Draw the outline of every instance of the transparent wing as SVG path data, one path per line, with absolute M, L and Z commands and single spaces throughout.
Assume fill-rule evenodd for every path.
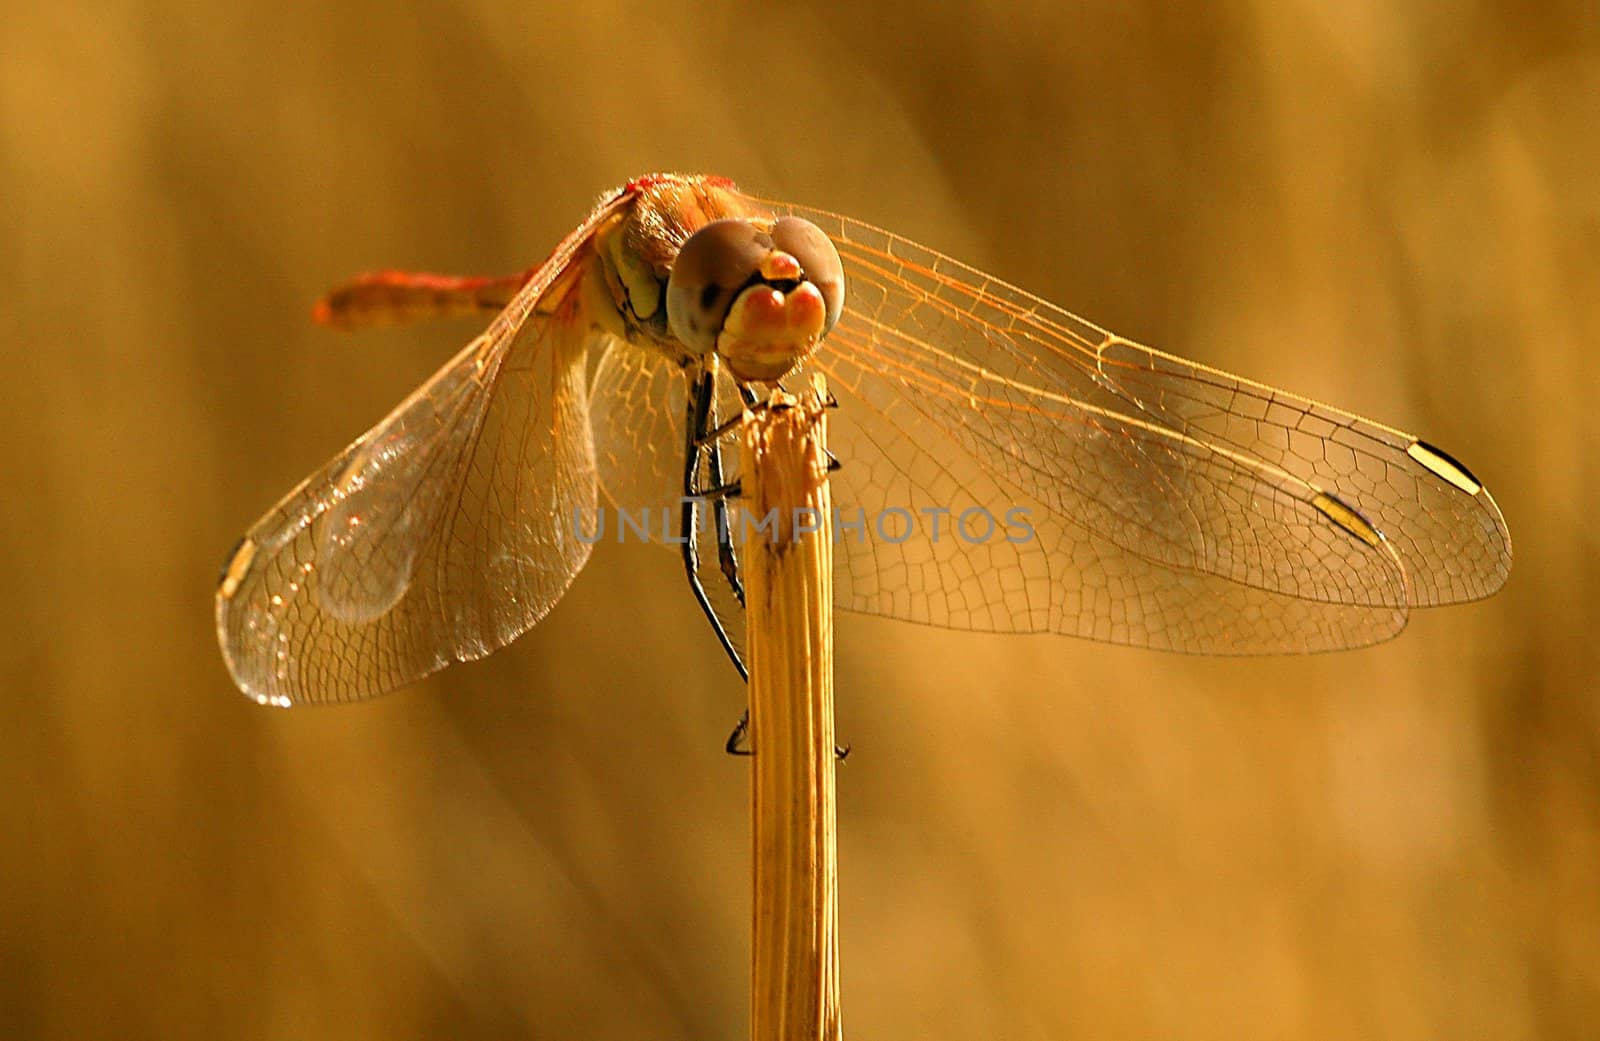
M 867 380 L 877 399 L 843 387 L 833 381 L 840 408 L 830 423 L 832 447 L 846 465 L 832 477 L 837 512 L 836 601 L 841 608 L 960 629 L 1003 632 L 1055 632 L 1174 650 L 1249 653 L 1319 650 L 1373 642 L 1397 632 L 1405 622 L 1405 608 L 1332 604 L 1242 586 L 1226 578 L 1153 563 L 1069 523 L 1036 498 L 1008 489 L 917 409 L 892 400 L 900 391 L 879 380 Z M 591 389 L 602 478 L 615 508 L 635 513 L 681 487 L 680 416 L 684 399 L 681 370 L 665 360 L 620 344 L 602 363 Z M 701 573 L 723 625 L 739 644 L 743 617 L 719 573 L 710 539 L 702 538 Z M 739 445 L 732 434 L 724 440 L 724 458 L 736 467 Z M 1401 582 L 1395 561 L 1379 553 L 1392 582 Z M 1354 566 L 1362 566 L 1363 552 L 1356 548 Z
M 908 405 L 888 380 L 832 356 L 819 359 L 841 404 L 829 441 L 844 466 L 832 476 L 837 518 L 836 599 L 841 607 L 953 628 L 997 632 L 1052 632 L 1138 646 L 1199 653 L 1253 654 L 1316 651 L 1370 644 L 1397 634 L 1406 620 L 1404 573 L 1387 544 L 1366 542 L 1284 493 L 1263 494 L 1257 528 L 1280 527 L 1286 553 L 1313 556 L 1319 569 L 1276 587 L 1250 584 L 1203 567 L 1165 525 L 1174 506 L 1164 498 L 1211 495 L 1227 471 L 1214 465 L 1178 486 L 1165 482 L 1088 503 L 1074 485 L 1051 489 L 1047 472 L 1024 484 L 974 452 L 974 440 L 954 411 L 963 406 L 930 393 Z M 1159 439 L 1136 448 L 1154 458 L 1147 470 L 1180 463 Z M 1121 463 L 1104 447 L 1094 464 L 1110 470 Z M 1127 482 L 1149 481 L 1150 474 L 1133 471 Z M 1149 535 L 1149 546 L 1134 545 L 1141 530 Z M 1053 421 L 1042 415 L 1039 432 Z M 1151 493 L 1164 499 L 1145 505 Z
M 661 355 L 612 338 L 599 362 L 589 388 L 599 481 L 610 508 L 603 537 L 628 541 L 648 540 L 677 552 L 684 475 L 687 378 L 683 368 Z M 701 583 L 731 643 L 743 652 L 743 609 L 720 567 L 711 505 L 701 512 L 701 533 L 696 542 Z M 736 479 L 741 446 L 732 432 L 721 441 L 722 476 L 714 480 L 704 459 L 697 486 L 708 487 Z M 718 416 L 736 417 L 743 407 L 734 382 L 724 377 L 718 383 Z M 621 526 L 633 517 L 638 519 L 624 531 Z
M 649 540 L 666 543 L 663 535 L 677 533 L 676 525 L 660 525 L 660 509 L 676 510 L 682 496 L 685 459 L 684 429 L 688 389 L 685 370 L 659 353 L 641 348 L 609 336 L 589 388 L 598 473 L 602 490 L 613 509 L 634 515 L 650 510 Z M 722 420 L 738 416 L 744 407 L 736 385 L 723 371 L 719 375 L 716 410 Z M 739 459 L 739 439 L 730 431 L 720 448 L 725 480 L 731 480 Z M 713 483 L 707 473 L 701 472 L 700 487 Z M 632 527 L 625 537 L 636 538 Z
M 599 481 L 613 512 L 652 510 L 651 541 L 662 541 L 659 526 L 660 510 L 675 508 L 682 494 L 687 393 L 683 369 L 659 354 L 644 350 L 610 336 L 591 383 L 591 407 Z
M 586 327 L 569 308 L 535 314 L 540 298 L 584 243 L 574 235 L 481 335 L 380 423 L 280 502 L 248 532 L 227 567 L 215 602 L 219 641 L 237 684 L 259 702 L 283 705 L 354 700 L 401 687 L 456 660 L 475 659 L 509 642 L 548 613 L 588 557 L 574 524 L 593 524 L 596 482 L 585 381 Z
M 756 204 L 814 220 L 836 241 L 846 270 L 846 314 L 817 357 L 843 407 L 832 428 L 833 448 L 846 465 L 834 478 L 836 504 L 859 504 L 870 524 L 885 510 L 912 514 L 902 542 L 845 530 L 837 581 L 842 606 L 954 627 L 1004 631 L 1053 631 L 1176 650 L 1246 653 L 1328 649 L 1370 643 L 1399 631 L 1408 608 L 1484 596 L 1503 584 L 1511 553 L 1504 523 L 1490 496 L 1460 464 L 1417 439 L 1301 398 L 1128 343 L 947 257 L 847 218 L 776 203 Z M 1034 538 L 981 538 L 951 528 L 964 512 L 1000 518 L 1013 509 L 1029 520 Z

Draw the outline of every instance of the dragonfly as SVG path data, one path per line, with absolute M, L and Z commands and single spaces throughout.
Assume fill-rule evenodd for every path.
M 362 275 L 321 300 L 314 317 L 333 328 L 360 328 L 446 315 L 493 314 L 486 329 L 379 423 L 294 489 L 249 529 L 225 563 L 214 603 L 219 644 L 234 681 L 258 703 L 281 706 L 349 701 L 381 694 L 506 645 L 546 616 L 582 569 L 611 516 L 615 535 L 642 533 L 681 554 L 692 593 L 743 676 L 738 547 L 732 533 L 738 485 L 735 417 L 774 387 L 821 372 L 834 399 L 835 600 L 838 608 L 952 629 L 994 633 L 1053 633 L 1174 652 L 1235 655 L 1306 653 L 1367 646 L 1399 634 L 1413 609 L 1483 599 L 1504 585 L 1513 556 L 1507 525 L 1490 493 L 1465 465 L 1425 440 L 1324 404 L 1132 342 L 946 255 L 849 217 L 747 194 L 723 177 L 656 173 L 609 192 L 538 267 L 507 277 L 455 277 L 387 271 Z

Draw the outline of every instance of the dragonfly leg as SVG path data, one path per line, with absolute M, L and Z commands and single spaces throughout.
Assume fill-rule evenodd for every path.
M 749 756 L 755 753 L 749 745 L 749 713 L 747 709 L 743 714 L 725 743 L 725 750 L 729 755 L 740 756 Z M 834 754 L 836 761 L 842 763 L 847 760 L 852 750 L 851 745 L 834 745 Z
M 840 403 L 833 393 L 831 389 L 827 389 L 821 405 L 826 409 L 836 409 L 840 408 Z M 739 388 L 747 406 L 753 406 L 757 403 L 754 391 L 741 383 Z M 782 381 L 778 380 L 774 382 L 776 389 L 788 393 Z
M 704 447 L 707 454 L 707 478 L 711 487 L 703 494 L 712 498 L 712 502 L 719 568 L 741 607 L 745 604 L 745 594 L 733 540 L 733 533 L 728 501 L 740 492 L 739 481 L 724 483 L 720 441 L 712 440 Z M 708 409 L 707 425 L 716 425 L 716 405 L 714 394 Z
M 683 563 L 691 590 L 729 659 L 742 679 L 748 681 L 748 669 L 718 616 L 702 584 L 699 573 L 698 540 L 700 511 L 705 506 L 696 489 L 701 449 L 697 443 L 699 435 L 709 426 L 715 389 L 714 370 L 707 368 L 693 376 L 688 400 L 687 433 L 683 482 L 684 496 L 680 517 L 680 531 Z
M 735 416 L 718 423 L 713 424 L 711 429 L 697 439 L 697 446 L 703 446 L 716 442 L 733 430 L 742 422 L 742 416 Z M 755 391 L 747 384 L 738 381 L 736 387 L 746 408 L 754 410 L 766 407 L 766 403 L 760 400 Z
M 749 723 L 749 712 L 747 708 L 725 742 L 725 750 L 727 754 L 737 756 L 748 756 L 754 753 L 748 746 Z
M 716 426 L 699 439 L 696 447 L 703 448 L 717 443 L 741 423 L 742 417 L 734 417 Z
M 745 594 L 732 538 L 732 526 L 729 514 L 729 500 L 739 494 L 739 481 L 724 482 L 721 452 L 721 434 L 738 422 L 738 416 L 721 425 L 717 423 L 714 375 L 712 375 L 713 389 L 703 413 L 702 424 L 713 429 L 698 439 L 699 447 L 706 452 L 707 480 L 711 487 L 701 492 L 699 497 L 711 499 L 720 571 L 741 607 L 745 605 Z M 728 755 L 747 756 L 753 754 L 747 743 L 749 714 L 747 707 L 724 745 Z M 738 661 L 741 675 L 749 678 L 743 662 Z M 719 635 L 726 635 L 718 621 Z
M 698 493 L 700 497 L 711 500 L 716 504 L 728 500 L 738 500 L 742 495 L 742 484 L 740 480 L 736 479 L 704 490 Z M 740 596 L 741 604 L 743 601 L 742 595 Z
M 700 578 L 698 544 L 700 510 L 711 500 L 720 571 L 742 608 L 746 599 L 732 535 L 729 501 L 739 495 L 740 481 L 724 482 L 720 439 L 738 420 L 718 424 L 715 394 L 715 369 L 707 368 L 694 376 L 689 395 L 683 507 L 680 526 L 686 572 L 692 591 L 726 652 L 743 680 L 748 681 L 748 668 L 732 642 L 707 595 Z M 724 744 L 729 755 L 746 756 L 754 754 L 749 744 L 749 713 L 747 708 Z M 739 391 L 746 407 L 762 407 L 751 389 L 740 383 Z M 701 453 L 705 452 L 706 474 L 710 488 L 702 489 L 697 486 Z M 834 746 L 835 759 L 844 762 L 850 754 L 850 746 Z M 828 460 L 829 472 L 839 469 L 840 463 L 829 453 Z

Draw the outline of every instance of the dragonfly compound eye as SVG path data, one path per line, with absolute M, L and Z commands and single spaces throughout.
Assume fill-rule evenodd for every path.
M 773 228 L 772 239 L 777 248 L 795 257 L 800 263 L 804 279 L 818 289 L 824 301 L 826 319 L 822 334 L 826 335 L 837 322 L 842 312 L 844 300 L 844 278 L 841 261 L 833 243 L 823 231 L 811 221 L 795 217 L 785 217 L 778 220 Z
M 667 287 L 668 324 L 675 336 L 695 355 L 718 351 L 736 377 L 749 381 L 776 381 L 810 355 L 838 319 L 843 303 L 843 275 L 837 252 L 825 234 L 811 222 L 785 216 L 768 229 L 750 220 L 728 219 L 708 223 L 687 240 L 673 264 Z

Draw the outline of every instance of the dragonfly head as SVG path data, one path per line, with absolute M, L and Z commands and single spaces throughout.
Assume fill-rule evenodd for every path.
M 768 225 L 751 219 L 723 219 L 706 223 L 685 242 L 671 268 L 666 293 L 668 324 L 672 333 L 696 355 L 719 353 L 737 378 L 748 381 L 774 381 L 811 356 L 839 318 L 843 307 L 844 283 L 841 261 L 831 240 L 811 221 L 785 216 Z

